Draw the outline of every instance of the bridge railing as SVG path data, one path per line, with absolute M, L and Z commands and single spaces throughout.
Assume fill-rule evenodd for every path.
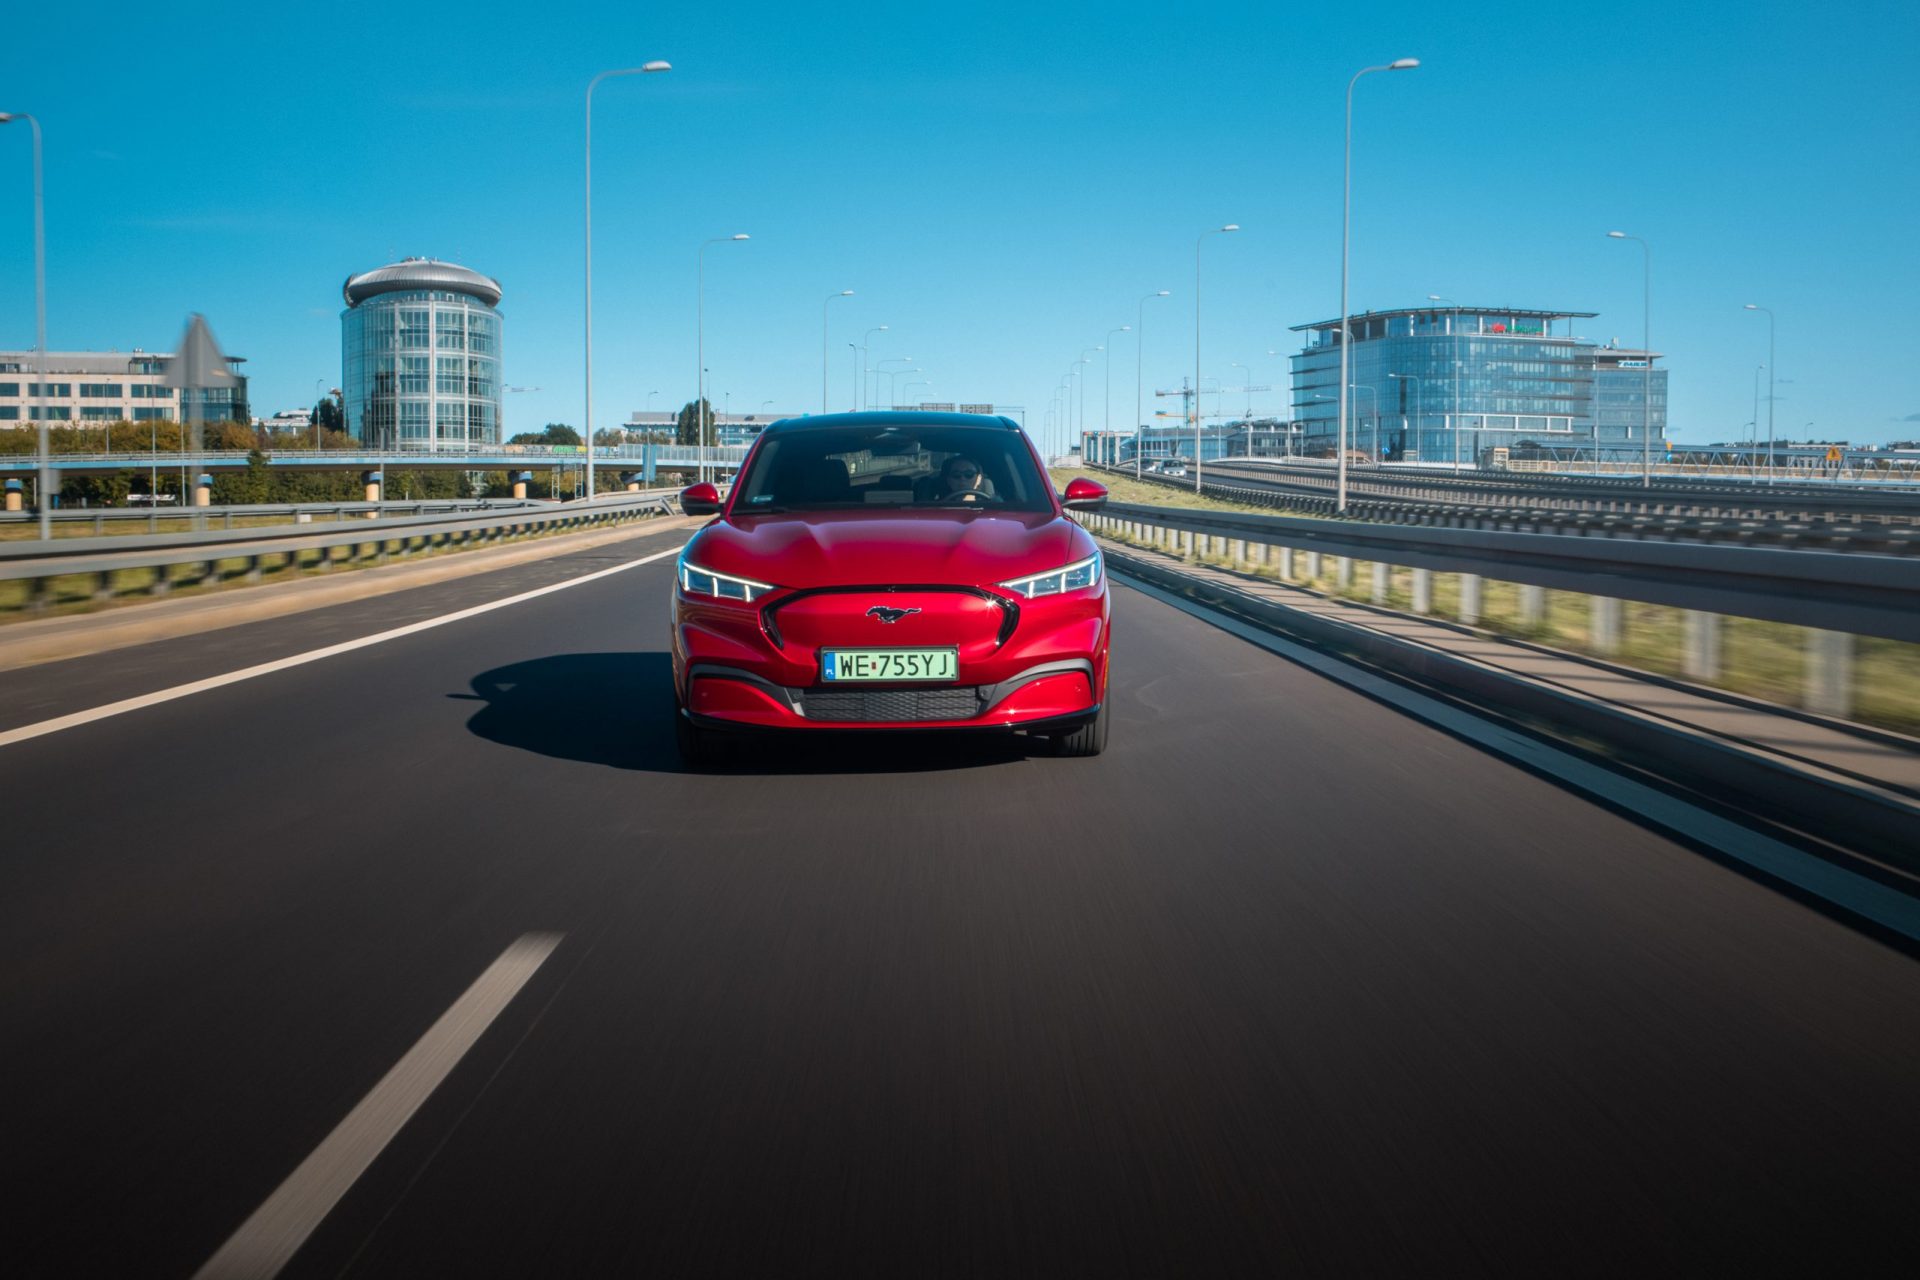
M 1582 602 L 1581 648 L 1607 658 L 1623 651 L 1626 602 L 1680 610 L 1672 636 L 1680 651 L 1663 664 L 1702 684 L 1720 681 L 1729 661 L 1725 619 L 1748 619 L 1806 629 L 1790 665 L 1798 668 L 1801 706 L 1824 715 L 1851 716 L 1856 704 L 1855 657 L 1862 638 L 1920 644 L 1920 558 L 1373 523 L 1108 502 L 1103 510 L 1078 517 L 1092 532 L 1111 539 L 1192 559 L 1209 559 L 1291 583 L 1323 584 L 1332 593 L 1353 595 L 1363 565 L 1374 603 L 1404 605 L 1415 614 L 1436 614 L 1437 579 L 1445 578 L 1446 615 L 1469 626 L 1484 623 L 1490 583 L 1512 584 L 1512 626 L 1522 634 L 1548 634 L 1548 591 L 1573 594 Z M 1894 660 L 1913 702 L 1920 705 L 1920 664 L 1910 650 Z
M 482 508 L 449 513 L 394 516 L 369 510 L 371 518 L 322 527 L 297 523 L 263 527 L 204 529 L 146 535 L 115 535 L 0 544 L 0 584 L 24 583 L 18 606 L 32 612 L 73 599 L 105 599 L 134 592 L 162 595 L 175 586 L 213 584 L 236 576 L 257 582 L 268 569 L 382 562 L 396 556 L 507 541 L 537 534 L 583 530 L 675 513 L 674 490 L 662 489 L 603 497 L 590 502 Z

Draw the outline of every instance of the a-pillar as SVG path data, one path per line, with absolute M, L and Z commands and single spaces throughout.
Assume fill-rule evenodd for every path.
M 527 485 L 531 478 L 531 471 L 517 471 L 509 474 L 512 485 L 512 496 L 518 500 L 524 500 L 527 496 Z
M 23 510 L 24 496 L 24 484 L 19 478 L 11 478 L 5 481 L 4 490 L 4 509 L 8 512 L 19 512 Z
M 369 503 L 378 503 L 382 500 L 381 475 L 380 470 L 368 470 L 363 472 L 364 500 Z M 375 510 L 366 513 L 367 518 L 378 518 L 379 512 Z
M 193 505 L 197 507 L 206 507 L 210 506 L 212 479 L 210 474 L 202 473 L 196 479 L 193 492 Z

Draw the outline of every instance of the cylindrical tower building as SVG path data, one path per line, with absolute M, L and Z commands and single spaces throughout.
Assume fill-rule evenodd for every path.
M 498 443 L 501 438 L 501 384 L 502 318 L 496 308 L 503 294 L 497 281 L 464 267 L 434 259 L 412 258 L 347 278 L 343 290 L 347 306 L 342 317 L 345 429 L 365 444 L 385 448 L 432 450 Z

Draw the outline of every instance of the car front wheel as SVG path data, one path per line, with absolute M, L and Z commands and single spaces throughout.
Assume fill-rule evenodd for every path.
M 1110 699 L 1103 702 L 1095 716 L 1091 721 L 1071 731 L 1054 737 L 1054 754 L 1066 758 L 1099 756 L 1104 750 L 1107 742 Z

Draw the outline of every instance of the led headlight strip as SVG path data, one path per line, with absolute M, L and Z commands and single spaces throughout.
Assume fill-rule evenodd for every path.
M 1030 599 L 1091 587 L 1099 582 L 1102 570 L 1100 554 L 1096 552 L 1093 556 L 1070 564 L 1058 570 L 1002 582 L 997 585 Z
M 690 563 L 682 557 L 677 564 L 681 587 L 690 594 L 705 595 L 718 599 L 750 602 L 775 589 L 772 585 L 704 569 Z

